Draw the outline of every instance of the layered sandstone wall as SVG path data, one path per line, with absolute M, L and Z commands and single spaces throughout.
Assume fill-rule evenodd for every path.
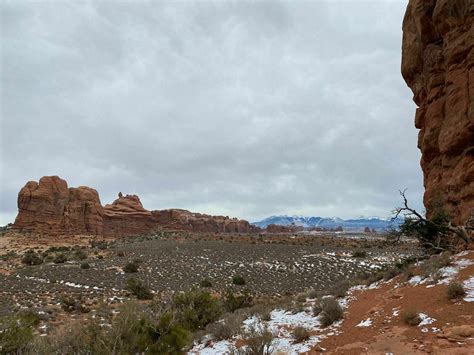
M 26 232 L 31 232 L 54 235 L 61 234 L 102 234 L 102 219 L 103 209 L 97 191 L 88 187 L 69 188 L 66 181 L 56 176 L 42 177 L 39 182 L 29 181 L 20 191 L 18 197 L 18 206 L 19 212 L 14 224 L 14 228 Z
M 38 183 L 33 181 L 28 182 L 21 190 L 18 197 L 18 205 L 19 211 L 13 227 L 16 231 L 52 235 L 70 235 L 87 234 L 120 237 L 144 234 L 159 230 L 171 230 L 210 233 L 225 233 L 229 232 L 246 233 L 258 232 L 260 229 L 243 220 L 221 216 L 213 216 L 176 209 L 157 211 L 149 211 L 144 208 L 138 196 L 134 195 L 123 196 L 120 192 L 117 199 L 113 203 L 102 206 L 97 191 L 88 187 L 69 188 L 66 181 L 56 176 L 42 177 Z
M 424 201 L 429 217 L 441 209 L 448 213 L 455 224 L 464 224 L 474 212 L 474 33 L 474 0 L 410 0 L 408 5 L 403 23 L 402 74 L 406 82 L 413 92 L 415 102 L 418 106 L 415 118 L 415 125 L 419 130 L 418 146 L 422 153 L 421 165 L 424 173 L 424 182 L 425 190 Z

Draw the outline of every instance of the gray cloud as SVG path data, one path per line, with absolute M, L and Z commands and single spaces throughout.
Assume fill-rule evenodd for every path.
M 118 191 L 139 194 L 148 209 L 176 207 L 211 213 L 232 215 L 252 220 L 278 213 L 349 217 L 360 215 L 387 215 L 399 202 L 398 189 L 407 187 L 414 205 L 421 209 L 422 179 L 416 142 L 417 133 L 413 126 L 414 104 L 400 74 L 401 26 L 406 1 L 230 2 L 43 2 L 27 3 L 13 1 L 1 3 L 1 91 L 1 195 L 0 222 L 6 223 L 16 215 L 16 195 L 25 182 L 46 175 L 60 174 L 71 186 L 88 185 L 99 190 L 103 204 L 111 202 Z

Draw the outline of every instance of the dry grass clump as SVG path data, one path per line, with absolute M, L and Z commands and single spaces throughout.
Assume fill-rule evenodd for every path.
M 448 286 L 446 290 L 446 293 L 448 297 L 448 299 L 453 300 L 458 299 L 463 297 L 467 294 L 466 293 L 463 286 L 460 282 L 455 281 L 451 281 Z
M 334 297 L 326 297 L 321 300 L 321 308 L 320 319 L 322 327 L 326 327 L 343 318 L 343 312 L 342 308 L 338 302 Z M 313 310 L 314 313 L 314 307 Z
M 291 334 L 294 341 L 294 343 L 301 343 L 309 339 L 310 335 L 310 331 L 306 328 L 302 326 L 297 326 L 299 327 L 294 328 Z
M 406 324 L 412 326 L 416 326 L 421 322 L 421 318 L 419 315 L 419 313 L 413 310 L 407 310 L 402 313 L 402 318 L 405 323 Z

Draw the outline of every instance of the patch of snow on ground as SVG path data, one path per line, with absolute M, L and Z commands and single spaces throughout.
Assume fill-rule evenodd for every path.
M 410 285 L 415 286 L 423 283 L 424 281 L 424 280 L 421 276 L 417 275 L 412 277 L 411 277 L 408 282 Z
M 470 278 L 464 281 L 463 286 L 465 290 L 466 294 L 465 298 L 464 296 L 464 301 L 469 302 L 474 302 L 474 277 L 470 277 Z
M 431 324 L 437 320 L 433 318 L 431 318 L 427 315 L 423 313 L 420 313 L 419 316 L 421 318 L 421 322 L 417 325 L 419 326 L 423 326 Z
M 452 266 L 448 266 L 440 269 L 441 274 L 443 278 L 442 280 L 437 283 L 439 284 L 449 284 L 449 283 L 459 272 L 461 270 L 473 264 L 474 264 L 473 260 L 465 259 L 461 259 L 454 261 Z
M 372 321 L 369 317 L 368 319 L 361 321 L 358 325 L 357 323 L 356 327 L 370 327 L 372 325 Z

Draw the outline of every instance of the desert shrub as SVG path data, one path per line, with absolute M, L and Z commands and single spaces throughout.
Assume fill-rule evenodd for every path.
M 247 346 L 245 353 L 252 355 L 269 355 L 273 353 L 274 347 L 274 334 L 270 331 L 266 325 L 254 326 L 256 325 L 250 325 L 247 331 L 242 336 L 243 340 Z
M 134 295 L 140 300 L 149 300 L 153 299 L 153 294 L 148 287 L 144 284 L 142 280 L 131 277 L 127 279 L 127 283 L 126 288 Z
M 68 260 L 66 255 L 62 253 L 61 253 L 59 254 L 58 254 L 54 257 L 53 262 L 57 264 L 64 263 Z
M 314 289 L 310 289 L 307 293 L 307 297 L 310 299 L 315 299 L 319 297 L 320 297 L 320 292 Z
M 305 302 L 307 297 L 306 293 L 300 293 L 302 294 L 298 294 L 296 298 L 297 301 L 300 302 Z
M 22 260 L 21 260 L 23 264 L 28 265 L 39 265 L 43 263 L 43 260 L 41 256 L 35 252 L 31 250 L 28 250 L 23 256 Z
M 235 285 L 245 285 L 246 283 L 245 279 L 241 276 L 238 275 L 233 277 L 232 282 Z
M 310 335 L 310 333 L 308 329 L 302 326 L 299 326 L 294 328 L 291 334 L 294 341 L 294 343 L 301 343 L 309 339 Z
M 113 319 L 108 336 L 109 337 L 110 347 L 113 343 L 120 350 L 119 353 L 136 354 L 143 353 L 151 347 L 156 345 L 160 337 L 160 333 L 155 324 L 150 314 L 133 302 L 130 302 L 120 307 L 120 313 Z
M 90 267 L 89 263 L 85 262 L 83 263 L 81 263 L 80 268 L 83 269 L 89 269 Z
M 233 313 L 231 314 L 227 314 L 224 319 L 218 321 L 210 324 L 206 328 L 206 333 L 211 334 L 215 340 L 220 340 L 229 339 L 241 332 L 242 324 L 246 317 L 242 314 Z
M 322 327 L 326 327 L 343 318 L 343 312 L 342 308 L 338 302 L 334 297 L 324 297 L 321 302 L 321 308 L 320 319 Z
M 104 259 L 104 256 L 100 254 L 98 256 L 97 254 L 97 259 L 102 260 L 100 259 Z
M 79 249 L 75 251 L 73 255 L 75 259 L 79 260 L 83 260 L 87 258 L 87 253 L 84 251 L 80 249 Z
M 417 312 L 413 310 L 407 310 L 402 313 L 402 319 L 407 325 L 414 326 L 418 325 L 421 321 L 421 319 L 418 312 Z
M 181 325 L 174 322 L 174 317 L 172 313 L 166 313 L 161 316 L 158 326 L 158 329 L 160 333 L 159 341 L 155 347 L 149 349 L 148 353 L 167 354 L 179 354 L 183 353 L 183 348 L 188 344 L 190 339 L 190 335 L 188 331 Z
M 250 290 L 246 289 L 241 293 L 235 294 L 233 290 L 229 288 L 225 291 L 223 299 L 223 304 L 225 309 L 230 312 L 233 312 L 241 308 L 250 307 L 253 302 L 253 298 L 251 294 L 250 295 Z
M 342 297 L 346 296 L 347 292 L 351 286 L 350 282 L 347 280 L 343 280 L 333 285 L 335 286 L 331 287 L 329 293 L 332 295 L 336 297 Z
M 368 277 L 366 280 L 366 285 L 369 286 L 372 284 L 381 280 L 384 279 L 384 272 L 382 271 L 378 271 L 380 272 L 376 272 L 368 276 Z
M 115 254 L 119 257 L 124 257 L 125 255 L 126 254 L 122 251 L 119 251 Z
M 446 290 L 446 293 L 449 299 L 458 299 L 463 297 L 467 294 L 466 293 L 463 286 L 460 282 L 455 281 L 451 281 L 448 286 Z
M 19 315 L 14 315 L 0 318 L 0 354 L 19 354 L 26 353 L 33 338 L 33 325 L 30 320 Z
M 403 281 L 407 281 L 412 277 L 414 276 L 414 268 L 413 266 L 409 266 L 403 269 Z
M 104 250 L 108 248 L 108 243 L 105 241 L 92 241 L 91 246 L 100 250 Z
M 187 292 L 181 293 L 174 296 L 172 302 L 172 306 L 175 311 L 178 318 L 178 322 L 186 329 L 193 331 L 204 328 L 208 324 L 217 320 L 222 315 L 223 311 L 219 301 L 211 296 L 209 292 L 196 289 L 193 289 Z
M 317 300 L 312 307 L 312 311 L 314 316 L 316 317 L 321 313 L 322 309 L 321 302 L 318 300 Z
M 352 253 L 352 257 L 357 258 L 366 258 L 367 256 L 367 255 L 366 251 L 361 250 L 357 250 Z
M 435 255 L 424 261 L 421 266 L 421 270 L 424 276 L 427 277 L 432 277 L 441 268 L 445 267 L 450 265 L 452 261 L 450 253 L 446 252 L 444 252 L 438 255 Z
M 206 278 L 206 279 L 201 280 L 200 284 L 199 282 L 200 287 L 207 288 L 209 288 L 213 286 L 211 280 Z
M 123 269 L 124 272 L 127 273 L 134 273 L 138 272 L 139 267 L 136 263 L 132 262 L 128 262 Z
M 390 280 L 400 274 L 402 270 L 396 267 L 388 267 L 383 273 L 383 279 L 386 281 Z
M 252 307 L 250 311 L 250 314 L 252 314 L 264 321 L 270 321 L 271 319 L 271 311 L 273 310 L 273 306 L 271 304 L 265 303 L 258 303 Z
M 90 310 L 84 306 L 83 307 L 82 300 L 80 297 L 76 298 L 71 296 L 63 296 L 60 301 L 61 305 L 61 308 L 65 311 L 71 313 L 73 312 L 86 313 Z

